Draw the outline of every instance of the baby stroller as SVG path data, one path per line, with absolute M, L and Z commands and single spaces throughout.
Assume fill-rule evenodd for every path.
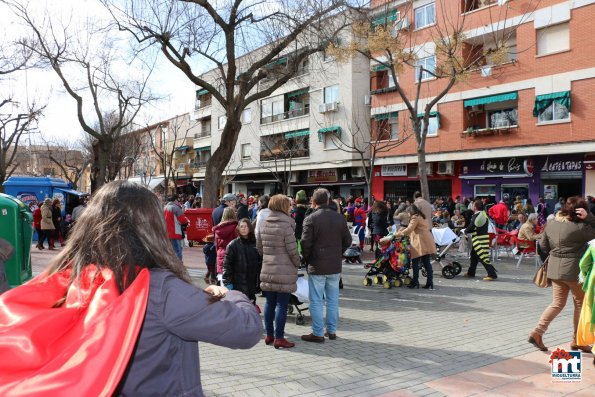
M 433 228 L 432 232 L 437 248 L 437 254 L 432 263 L 432 267 L 436 264 L 440 264 L 442 271 L 442 276 L 447 279 L 451 279 L 460 273 L 462 268 L 459 262 L 453 261 L 451 262 L 443 260 L 448 252 L 459 239 L 459 238 L 450 228 L 446 227 L 444 228 Z M 422 274 L 425 278 L 427 275 L 425 269 L 422 268 Z
M 296 325 L 305 325 L 305 317 L 302 312 L 306 311 L 310 308 L 301 306 L 308 302 L 309 302 L 309 289 L 307 280 L 304 279 L 304 274 L 298 274 L 297 287 L 296 292 L 290 295 L 289 303 L 288 308 L 288 314 L 292 314 L 297 311 L 295 322 Z
M 382 284 L 385 289 L 389 289 L 392 287 L 399 287 L 404 284 L 406 285 L 410 284 L 412 280 L 408 274 L 408 267 L 410 263 L 409 240 L 407 237 L 398 238 L 392 237 L 389 243 L 382 248 L 380 256 L 376 261 L 366 266 L 369 270 L 364 277 L 363 284 L 368 287 L 373 283 L 378 284 Z

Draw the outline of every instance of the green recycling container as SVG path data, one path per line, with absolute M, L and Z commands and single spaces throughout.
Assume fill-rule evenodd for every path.
M 15 249 L 14 255 L 5 263 L 5 269 L 9 285 L 13 287 L 17 286 L 27 281 L 32 277 L 31 259 L 31 251 L 33 231 L 32 222 L 32 215 L 27 205 L 12 196 L 0 193 L 0 237 L 8 241 Z

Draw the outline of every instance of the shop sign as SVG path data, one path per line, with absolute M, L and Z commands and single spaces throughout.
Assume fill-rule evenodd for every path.
M 544 164 L 540 171 L 545 173 L 550 172 L 561 172 L 578 171 L 582 171 L 583 164 L 582 160 L 568 160 L 550 161 L 549 155 L 545 160 Z
M 324 170 L 308 170 L 308 183 L 334 182 L 338 182 L 337 169 L 328 169 Z
M 506 159 L 494 159 L 484 160 L 478 169 L 483 173 L 492 174 L 516 174 L 525 173 L 532 177 L 534 169 L 533 162 L 531 159 L 525 159 L 514 157 Z
M 381 176 L 407 176 L 407 165 L 403 164 L 398 164 L 400 165 L 385 165 L 381 166 Z

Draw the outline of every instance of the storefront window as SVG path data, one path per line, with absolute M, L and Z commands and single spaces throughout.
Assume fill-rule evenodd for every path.
M 501 187 L 501 198 L 505 200 L 510 200 L 509 203 L 510 205 L 515 200 L 518 195 L 524 203 L 529 196 L 529 188 L 527 184 L 504 185 L 504 183 Z
M 485 196 L 495 197 L 496 187 L 496 185 L 475 185 L 474 190 L 474 197 L 487 197 Z

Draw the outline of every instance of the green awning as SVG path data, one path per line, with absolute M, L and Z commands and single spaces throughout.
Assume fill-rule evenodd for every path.
M 199 89 L 196 93 L 197 98 L 199 96 L 201 96 L 209 93 L 208 90 L 204 89 L 200 90 Z
M 389 113 L 378 114 L 373 117 L 376 121 L 380 121 L 385 120 L 392 118 L 397 118 L 398 116 L 398 112 L 391 112 Z
M 440 127 L 440 116 L 439 112 L 435 111 L 431 111 L 433 112 L 430 112 L 429 117 L 436 117 L 437 119 L 437 123 L 439 129 Z M 423 120 L 424 114 L 425 113 L 420 113 L 416 116 L 419 118 L 422 118 Z
M 267 69 L 271 69 L 275 66 L 285 64 L 287 63 L 287 57 L 282 57 L 272 62 L 271 62 L 265 66 Z
M 512 100 L 518 100 L 518 92 L 510 92 L 512 93 L 507 93 L 489 96 L 471 99 L 464 101 L 464 107 L 469 107 L 479 105 L 502 102 Z
M 185 145 L 183 146 L 181 146 L 174 149 L 177 151 L 182 151 L 190 149 L 190 146 Z
M 206 146 L 202 147 L 195 148 L 193 149 L 197 152 L 204 151 L 210 151 L 211 149 L 211 147 L 209 146 Z
M 342 128 L 339 126 L 330 126 L 332 127 L 328 127 L 322 128 L 318 130 L 318 134 L 319 142 L 323 142 L 322 141 L 323 134 L 329 133 L 333 133 L 337 136 L 340 137 L 342 132 Z
M 307 136 L 311 133 L 310 132 L 308 129 L 304 129 L 304 130 L 293 131 L 291 132 L 285 133 L 284 138 L 286 139 L 298 137 Z
M 286 93 L 287 98 L 290 98 L 298 96 L 305 94 L 309 92 L 309 87 L 295 91 L 291 92 L 287 94 Z
M 542 95 L 536 96 L 533 112 L 533 116 L 536 117 L 544 110 L 548 107 L 554 102 L 564 106 L 570 111 L 571 102 L 570 95 L 570 91 L 563 91 L 565 92 L 560 92 Z
M 388 66 L 387 66 L 383 64 L 377 64 L 373 66 L 372 69 L 373 72 L 377 72 L 387 70 L 389 69 Z
M 388 22 L 392 22 L 397 20 L 398 13 L 397 10 L 392 10 L 385 14 L 383 14 L 373 20 L 372 23 L 375 26 L 382 25 Z

